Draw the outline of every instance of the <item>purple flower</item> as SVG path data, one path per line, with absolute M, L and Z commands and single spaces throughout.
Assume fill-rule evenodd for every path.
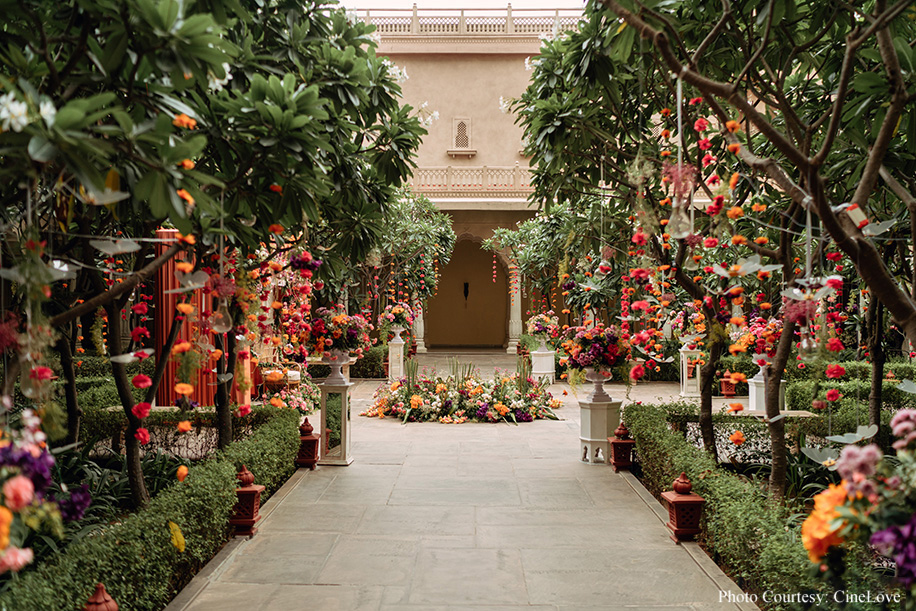
M 910 409 L 902 409 L 897 412 L 891 421 L 891 426 L 893 434 L 900 439 L 893 444 L 893 447 L 898 450 L 906 448 L 916 437 L 916 410 Z
M 897 571 L 896 580 L 908 588 L 916 581 L 916 514 L 914 514 L 907 523 L 901 526 L 893 526 L 874 533 L 869 541 L 884 554 L 891 556 L 897 565 Z
M 57 501 L 61 516 L 65 522 L 71 522 L 80 521 L 91 503 L 91 495 L 89 491 L 88 486 L 84 484 L 78 488 L 72 490 L 68 498 Z
M 18 467 L 23 475 L 31 479 L 37 496 L 42 497 L 51 482 L 51 470 L 54 464 L 54 457 L 45 450 L 41 451 L 38 456 L 34 456 L 28 450 L 15 447 L 13 444 L 0 448 L 0 466 L 11 466 Z

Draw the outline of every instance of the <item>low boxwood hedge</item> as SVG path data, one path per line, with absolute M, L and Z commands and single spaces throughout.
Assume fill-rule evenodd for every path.
M 668 422 L 668 410 L 683 412 L 675 406 L 630 404 L 625 408 L 624 419 L 635 441 L 642 481 L 655 496 L 670 489 L 672 481 L 683 471 L 693 482 L 693 491 L 705 498 L 702 543 L 715 560 L 747 591 L 761 593 L 766 591 L 783 592 L 826 591 L 827 585 L 812 578 L 810 563 L 800 537 L 800 522 L 804 514 L 793 514 L 788 508 L 771 500 L 758 482 L 730 473 L 722 468 L 702 449 L 686 441 L 683 436 L 673 431 Z M 846 576 L 849 592 L 881 591 L 884 587 L 862 562 L 851 562 Z M 770 608 L 789 608 L 774 604 Z
M 255 482 L 267 486 L 262 501 L 279 487 L 294 470 L 294 459 L 299 446 L 298 414 L 290 410 L 274 410 L 269 420 L 248 438 L 234 443 L 224 452 L 191 468 L 184 482 L 177 482 L 154 498 L 149 506 L 101 532 L 73 543 L 46 563 L 22 575 L 0 598 L 0 608 L 10 611 L 44 609 L 80 609 L 92 593 L 97 582 L 103 582 L 122 610 L 160 610 L 222 546 L 229 534 L 228 520 L 236 499 L 235 476 L 238 464 L 245 464 L 255 476 Z M 173 544 L 169 521 L 177 524 L 185 541 L 185 549 L 182 553 Z

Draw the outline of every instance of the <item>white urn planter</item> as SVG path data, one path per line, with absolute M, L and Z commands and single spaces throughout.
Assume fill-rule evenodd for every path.
M 323 352 L 322 361 L 330 366 L 331 371 L 324 383 L 334 385 L 347 384 L 348 380 L 344 377 L 342 369 L 344 365 L 348 365 L 350 359 L 348 351 L 334 349 Z
M 546 344 L 546 339 L 541 339 L 539 347 L 535 351 L 531 352 L 532 376 L 535 380 L 540 380 L 546 378 L 550 384 L 555 383 L 555 351 L 548 348 Z
M 771 359 L 765 355 L 758 354 L 753 356 L 754 362 L 758 364 L 759 370 L 756 375 L 748 380 L 749 393 L 748 402 L 748 410 L 764 412 L 766 409 L 766 383 L 765 370 Z M 785 400 L 786 380 L 780 380 L 779 403 L 779 411 L 785 410 Z
M 612 399 L 605 391 L 603 385 L 607 378 L 593 368 L 587 368 L 586 379 L 594 385 L 587 398 L 579 400 L 580 410 L 580 459 L 590 464 L 609 464 L 611 459 L 609 438 L 612 437 L 620 421 L 620 409 L 623 401 Z

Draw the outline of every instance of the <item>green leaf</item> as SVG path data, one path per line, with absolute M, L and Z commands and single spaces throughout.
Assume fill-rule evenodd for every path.
M 28 146 L 28 152 L 30 157 L 34 160 L 43 163 L 49 162 L 57 155 L 57 149 L 55 145 L 50 142 L 42 135 L 36 134 L 30 139 Z

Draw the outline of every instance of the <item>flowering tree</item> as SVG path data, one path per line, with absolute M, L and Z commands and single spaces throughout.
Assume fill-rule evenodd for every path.
M 23 313 L 24 340 L 18 347 L 30 375 L 54 341 L 52 330 L 75 336 L 75 319 L 104 307 L 114 376 L 128 420 L 127 449 L 134 502 L 141 505 L 148 498 L 139 467 L 139 444 L 146 438 L 129 385 L 152 388 L 154 380 L 127 380 L 121 332 L 134 289 L 183 249 L 192 251 L 198 263 L 235 246 L 243 258 L 279 227 L 329 227 L 335 238 L 327 248 L 357 256 L 368 251 L 377 238 L 383 206 L 408 171 L 423 129 L 397 99 L 399 89 L 386 64 L 375 57 L 369 27 L 317 2 L 220 2 L 192 5 L 171 0 L 124 3 L 47 1 L 7 6 L 0 103 L 3 215 L 9 229 L 2 247 L 6 276 L 22 288 L 13 307 Z M 187 237 L 154 256 L 153 232 L 162 222 L 173 225 Z M 196 271 L 185 274 L 183 287 L 190 291 L 200 286 Z M 6 372 L 7 395 L 16 376 L 15 369 Z M 213 266 L 211 276 L 224 274 L 227 266 Z

